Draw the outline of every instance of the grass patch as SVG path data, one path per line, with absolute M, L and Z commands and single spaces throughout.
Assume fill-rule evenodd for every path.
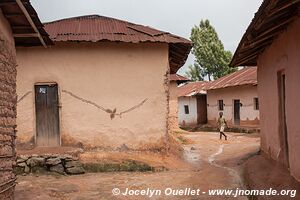
M 84 163 L 83 166 L 86 172 L 117 172 L 121 171 L 132 172 L 141 172 L 154 171 L 158 171 L 157 168 L 152 167 L 147 164 L 129 160 L 118 163 Z M 163 167 L 162 170 L 158 170 L 161 171 L 166 170 Z
M 170 131 L 173 133 L 171 134 L 177 135 L 189 133 L 185 130 L 181 129 L 174 129 Z

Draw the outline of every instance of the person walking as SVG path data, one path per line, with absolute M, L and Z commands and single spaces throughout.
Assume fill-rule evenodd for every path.
M 219 114 L 218 125 L 220 129 L 219 128 L 220 132 L 220 141 L 222 138 L 223 135 L 225 138 L 225 140 L 227 140 L 227 136 L 224 132 L 227 125 L 227 123 L 223 115 L 223 112 L 220 112 Z

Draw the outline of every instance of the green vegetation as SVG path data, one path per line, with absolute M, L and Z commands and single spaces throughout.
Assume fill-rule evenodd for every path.
M 222 42 L 219 38 L 217 33 L 214 27 L 210 24 L 209 20 L 201 20 L 199 25 L 192 28 L 191 34 L 190 38 L 194 44 L 192 52 L 196 59 L 194 65 L 189 66 L 189 68 L 186 74 L 191 80 L 196 81 L 202 81 L 206 76 L 209 81 L 219 78 L 233 72 L 237 70 L 236 68 L 230 68 L 229 64 L 232 58 L 232 54 L 230 51 L 226 51 Z
M 160 168 L 156 168 L 152 167 L 147 164 L 129 160 L 118 163 L 87 163 L 83 164 L 83 166 L 87 173 L 88 172 L 115 172 L 120 171 L 133 172 L 137 172 L 156 171 L 165 171 L 166 169 L 162 167 Z

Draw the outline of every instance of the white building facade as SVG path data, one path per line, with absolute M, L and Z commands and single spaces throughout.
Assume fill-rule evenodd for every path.
M 259 101 L 257 90 L 257 86 L 249 85 L 242 86 L 230 87 L 226 88 L 213 90 L 207 90 L 207 102 L 208 124 L 216 124 L 219 116 L 219 113 L 222 112 L 229 125 L 250 127 L 259 125 L 259 105 L 258 101 Z
M 182 127 L 191 127 L 196 126 L 199 124 L 206 124 L 207 122 L 207 104 L 206 93 L 205 89 L 208 83 L 203 81 L 201 82 L 191 82 L 187 84 L 180 87 L 179 86 L 178 99 L 178 116 L 179 126 Z
M 212 82 L 209 86 L 207 92 L 207 109 L 208 123 L 216 126 L 220 111 L 223 112 L 225 118 L 229 126 L 248 127 L 255 127 L 255 128 L 259 126 L 259 100 L 257 88 L 257 71 L 256 67 L 247 67 L 243 69 L 223 77 Z

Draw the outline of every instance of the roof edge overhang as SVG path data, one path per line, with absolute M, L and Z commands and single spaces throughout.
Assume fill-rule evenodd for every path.
M 53 43 L 44 29 L 42 24 L 36 12 L 32 6 L 29 0 L 2 0 L 0 3 L 0 8 L 4 16 L 8 21 L 11 27 L 16 46 L 42 46 L 47 47 L 47 45 L 52 45 Z
M 231 67 L 242 66 L 256 66 L 258 57 L 268 46 L 270 46 L 277 36 L 281 34 L 291 22 L 293 22 L 299 15 L 300 0 L 264 0 L 258 11 L 255 15 L 253 19 L 242 38 L 238 46 L 236 51 L 230 64 Z
M 170 74 L 175 73 L 185 64 L 189 54 L 192 48 L 193 47 L 192 42 L 187 42 L 185 43 L 181 43 L 169 44 L 169 56 Z
M 49 34 L 52 41 L 57 42 L 113 42 L 136 43 L 143 43 L 147 42 L 152 43 L 161 43 L 168 44 L 169 52 L 169 59 L 170 73 L 176 73 L 180 67 L 184 66 L 192 47 L 192 42 L 189 40 L 179 36 L 147 26 L 142 25 L 114 18 L 97 15 L 86 15 L 84 16 L 80 16 L 62 19 L 45 23 L 45 29 Z M 73 28 L 77 26 L 85 27 L 86 28 L 79 29 Z M 81 23 L 85 23 L 85 26 L 81 26 Z M 97 23 L 94 27 L 93 23 Z M 100 26 L 102 28 L 96 28 Z
M 232 85 L 223 87 L 215 88 L 210 88 L 212 89 L 208 88 L 207 91 L 218 90 L 222 89 L 235 88 L 235 87 L 238 88 L 236 87 L 251 86 L 256 86 L 259 84 L 257 83 L 245 83 L 247 84 Z

